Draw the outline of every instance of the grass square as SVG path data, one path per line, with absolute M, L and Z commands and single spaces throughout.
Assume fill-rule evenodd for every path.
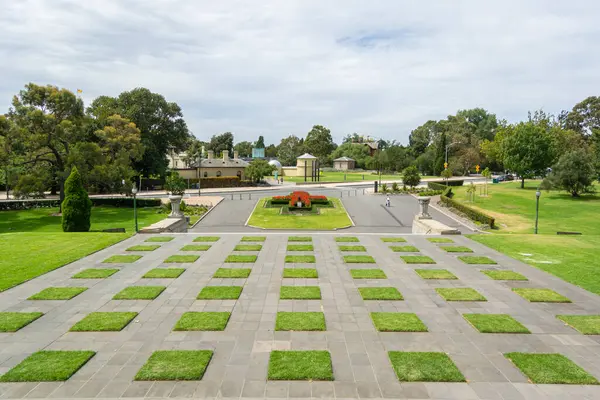
M 266 239 L 266 237 L 262 236 L 245 236 L 240 240 L 243 242 L 264 242 Z
M 239 286 L 205 286 L 198 295 L 196 299 L 213 300 L 234 300 L 239 298 L 242 292 L 243 287 Z
M 392 251 L 397 252 L 419 252 L 419 249 L 414 246 L 407 245 L 409 246 L 391 246 L 389 247 Z
M 490 270 L 480 271 L 489 277 L 494 280 L 508 280 L 525 281 L 529 280 L 526 277 L 520 274 L 513 271 L 506 271 Z
M 463 314 L 463 317 L 477 330 L 482 333 L 520 333 L 527 334 L 531 333 L 526 327 L 509 315 L 505 314 Z
M 270 355 L 268 371 L 268 380 L 299 380 L 322 381 L 329 381 L 334 379 L 330 353 L 327 351 L 272 351 Z
M 72 277 L 72 279 L 101 279 L 106 278 L 111 276 L 119 271 L 119 269 L 88 269 L 81 271 Z
M 457 280 L 458 278 L 453 274 L 447 270 L 443 269 L 415 269 L 415 272 L 422 278 L 428 280 Z
M 69 300 L 77 296 L 87 290 L 89 288 L 83 287 L 49 287 L 28 298 L 28 300 Z
M 427 240 L 432 243 L 437 243 L 435 244 L 443 243 L 445 244 L 450 243 L 454 243 L 454 240 L 447 238 L 428 238 Z
M 321 292 L 319 286 L 281 286 L 280 291 L 280 299 L 285 300 L 293 299 L 294 300 L 316 300 L 321 299 Z
M 286 255 L 285 259 L 285 263 L 316 263 L 316 257 L 313 255 Z
M 211 245 L 186 245 L 179 250 L 182 251 L 196 251 L 194 252 L 202 251 L 206 251 L 210 249 L 211 247 Z
M 512 353 L 505 353 L 504 356 L 508 359 L 527 376 L 532 383 L 537 384 L 598 384 L 597 379 L 592 376 L 576 364 L 566 357 L 560 354 L 544 354 L 522 353 L 514 352 Z
M 372 312 L 371 315 L 372 320 L 377 330 L 381 332 L 426 332 L 429 330 L 416 314 L 412 313 L 381 312 Z
M 198 260 L 200 256 L 194 255 L 172 255 L 162 262 L 167 263 L 192 263 Z
M 138 255 L 114 255 L 103 261 L 103 263 L 132 263 L 142 258 L 142 256 Z
M 340 245 L 338 247 L 341 252 L 365 252 L 367 251 L 365 247 L 360 245 Z
M 211 236 L 199 236 L 194 239 L 193 242 L 217 242 L 220 238 L 221 237 Z
M 359 239 L 356 237 L 337 237 L 336 236 L 335 241 L 339 243 L 340 242 L 359 242 Z
M 253 263 L 257 260 L 257 256 L 255 255 L 236 255 L 232 254 L 227 257 L 224 262 L 227 263 Z
M 283 273 L 283 278 L 318 278 L 318 273 L 316 269 L 310 268 L 284 268 Z
M 166 288 L 165 286 L 131 286 L 124 289 L 118 293 L 113 297 L 113 300 L 152 300 L 158 297 Z
M 380 239 L 386 243 L 405 243 L 406 241 L 407 240 L 401 237 L 384 237 Z
M 312 244 L 306 244 L 302 245 L 296 244 L 288 244 L 287 247 L 287 251 L 314 251 L 314 248 Z
M 251 269 L 235 268 L 219 268 L 212 277 L 215 278 L 246 278 L 251 274 Z
M 288 242 L 312 242 L 312 237 L 304 236 L 292 236 L 288 238 Z
M 258 244 L 251 244 L 249 245 L 236 245 L 233 251 L 259 251 L 262 249 L 262 245 Z
M 126 251 L 135 251 L 146 252 L 153 251 L 161 247 L 160 245 L 135 245 L 137 246 L 133 246 L 126 249 Z
M 364 287 L 362 288 L 358 288 L 359 292 L 364 300 L 403 300 L 403 296 L 398 290 L 397 288 L 391 287 Z
M 557 315 L 556 317 L 567 325 L 575 329 L 581 333 L 585 335 L 600 335 L 600 315 Z
M 364 255 L 350 255 L 346 256 L 342 256 L 345 263 L 363 263 L 374 264 L 375 262 L 374 258 L 372 256 Z
M 351 269 L 350 272 L 353 279 L 386 279 L 387 277 L 383 270 L 379 269 Z
M 474 289 L 468 288 L 435 288 L 436 292 L 443 298 L 447 301 L 487 301 L 487 299 Z
M 436 262 L 431 258 L 427 256 L 418 256 L 414 255 L 416 256 L 400 256 L 401 259 L 408 264 L 436 264 Z
M 0 312 L 0 332 L 15 332 L 21 329 L 41 317 L 44 314 L 40 312 Z
M 95 355 L 95 351 L 39 351 L 31 355 L 0 377 L 0 382 L 39 382 L 66 381 Z
M 173 238 L 175 237 L 163 236 L 154 236 L 156 237 L 151 237 L 145 240 L 145 242 L 169 242 L 175 239 Z
M 516 293 L 530 302 L 540 302 L 563 303 L 571 303 L 571 300 L 550 289 L 521 288 L 513 288 L 512 291 Z
M 181 317 L 174 327 L 174 331 L 223 331 L 226 327 L 231 314 L 230 312 L 186 312 Z
M 206 350 L 168 350 L 154 352 L 143 367 L 139 370 L 134 379 L 138 381 L 182 381 L 201 380 L 212 357 L 214 351 Z
M 326 331 L 326 324 L 324 314 L 321 312 L 278 312 L 275 327 L 275 331 Z
M 388 355 L 394 370 L 398 378 L 402 382 L 465 382 L 465 378 L 447 354 L 438 352 L 408 352 L 390 351 Z
M 482 256 L 460 256 L 457 258 L 467 264 L 475 264 L 490 265 L 494 265 L 498 263 L 488 257 Z
M 186 268 L 156 268 L 147 272 L 143 277 L 147 279 L 159 279 L 163 278 L 174 279 L 178 277 L 185 272 Z
M 70 331 L 75 332 L 88 332 L 111 331 L 120 331 L 128 325 L 138 314 L 137 312 L 94 312 L 89 314 L 70 328 Z
M 449 253 L 474 253 L 472 252 L 474 251 L 467 247 L 463 246 L 441 246 L 440 248 Z

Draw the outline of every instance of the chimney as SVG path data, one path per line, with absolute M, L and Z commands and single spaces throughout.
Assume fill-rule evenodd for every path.
M 236 160 L 238 160 L 239 156 L 239 152 L 238 151 L 234 151 L 234 155 L 233 159 Z
M 223 150 L 223 160 L 224 162 L 229 160 L 229 157 L 228 150 Z
M 214 151 L 212 150 L 208 150 L 207 155 L 208 153 L 208 160 L 212 160 L 214 157 Z

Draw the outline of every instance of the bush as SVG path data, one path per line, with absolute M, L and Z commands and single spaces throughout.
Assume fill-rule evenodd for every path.
M 186 181 L 176 172 L 171 172 L 166 181 L 165 185 L 165 189 L 172 195 L 176 196 L 180 196 L 184 195 L 187 185 Z
M 441 202 L 445 205 L 453 208 L 459 211 L 464 214 L 470 219 L 487 225 L 491 228 L 495 228 L 495 219 L 481 212 L 461 203 L 450 198 L 442 195 L 441 198 Z
M 404 184 L 409 186 L 412 188 L 418 186 L 421 180 L 421 177 L 418 170 L 415 166 L 408 166 L 403 172 L 403 180 Z
M 66 181 L 64 186 L 65 198 L 62 204 L 62 227 L 64 232 L 89 232 L 91 224 L 91 211 L 92 203 L 83 187 L 81 177 L 76 167 L 73 167 L 71 173 Z
M 397 192 L 399 192 L 399 187 L 397 182 L 393 182 L 392 185 L 392 191 L 396 193 Z
M 434 190 L 445 190 L 447 186 L 445 184 L 441 184 L 437 182 L 428 182 L 427 184 L 429 189 Z
M 385 183 L 381 185 L 381 193 L 385 194 L 388 193 L 388 188 L 387 183 L 386 185 Z
M 0 202 L 0 211 L 23 210 L 42 208 L 55 208 L 60 206 L 60 201 L 57 199 L 41 199 L 37 200 L 13 200 Z M 129 208 L 133 208 L 133 198 L 129 197 L 117 197 L 113 198 L 92 198 L 90 199 L 94 207 L 99 206 L 126 207 Z M 138 208 L 157 207 L 161 206 L 161 199 L 142 199 L 138 198 L 136 204 Z

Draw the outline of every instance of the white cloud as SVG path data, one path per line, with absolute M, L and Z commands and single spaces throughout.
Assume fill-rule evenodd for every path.
M 591 0 L 567 2 L 557 0 L 455 1 L 331 0 L 326 2 L 314 0 L 211 1 L 187 0 L 24 0 L 5 3 L 0 19 L 0 110 L 7 110 L 12 97 L 29 81 L 82 90 L 87 103 L 99 95 L 113 95 L 142 85 L 181 105 L 190 128 L 201 139 L 225 131 L 234 131 L 237 140 L 255 140 L 260 133 L 273 143 L 290 134 L 304 135 L 314 123 L 329 127 L 337 140 L 355 131 L 406 143 L 410 130 L 430 119 L 439 119 L 460 109 L 481 106 L 508 120 L 522 120 L 528 111 L 540 108 L 556 113 L 591 95 L 597 95 L 600 84 L 600 24 L 600 4 Z

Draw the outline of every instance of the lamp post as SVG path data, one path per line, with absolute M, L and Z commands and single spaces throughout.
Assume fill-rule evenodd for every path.
M 538 225 L 539 207 L 539 201 L 541 194 L 539 187 L 536 192 L 536 214 L 535 221 L 534 234 L 538 234 Z
M 138 190 L 136 185 L 135 182 L 132 188 L 133 199 L 134 211 L 135 231 L 137 234 L 138 230 L 138 224 L 137 213 L 136 196 L 138 192 Z
M 455 142 L 448 144 L 445 149 L 445 163 L 448 163 L 448 149 L 453 145 L 457 144 L 461 144 L 461 142 Z

